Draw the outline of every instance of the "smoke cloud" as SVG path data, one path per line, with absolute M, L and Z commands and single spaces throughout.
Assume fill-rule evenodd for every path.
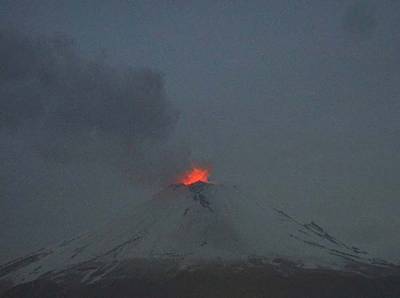
M 138 185 L 155 186 L 165 183 L 175 175 L 179 166 L 183 166 L 187 152 L 178 152 L 174 142 L 168 142 L 179 115 L 167 99 L 162 74 L 152 70 L 110 66 L 103 57 L 86 58 L 80 54 L 73 40 L 67 36 L 60 34 L 49 37 L 29 37 L 14 30 L 0 30 L 0 152 L 0 190 L 3 227 L 2 234 L 10 237 L 17 231 L 19 235 L 30 234 L 29 222 L 36 230 L 51 235 L 48 224 L 65 226 L 62 233 L 68 234 L 68 229 L 73 229 L 75 222 L 81 220 L 87 225 L 96 216 L 116 210 L 113 206 L 120 204 L 131 195 L 132 201 L 137 200 Z

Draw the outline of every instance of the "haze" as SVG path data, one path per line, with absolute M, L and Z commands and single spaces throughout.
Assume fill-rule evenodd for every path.
M 316 220 L 338 237 L 383 258 L 398 261 L 399 232 L 400 106 L 400 2 L 395 1 L 124 1 L 13 1 L 0 2 L 0 240 L 0 262 L 74 235 L 121 214 L 172 181 L 194 161 L 212 166 L 214 182 L 238 185 L 252 196 L 262 197 L 304 221 Z

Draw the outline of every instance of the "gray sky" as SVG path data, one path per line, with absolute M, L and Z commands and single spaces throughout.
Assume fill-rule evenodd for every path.
M 86 226 L 122 212 L 126 205 L 141 201 L 141 191 L 158 188 L 191 161 L 205 161 L 214 167 L 214 180 L 222 183 L 237 184 L 253 195 L 261 196 L 303 220 L 314 220 L 339 237 L 385 258 L 398 259 L 400 221 L 399 217 L 400 121 L 400 1 L 64 1 L 4 1 L 0 3 L 0 25 L 9 39 L 0 45 L 2 66 L 0 82 L 2 107 L 0 160 L 7 163 L 1 174 L 0 228 L 1 242 L 0 255 L 9 256 L 72 234 Z M 55 81 L 43 87 L 43 77 L 46 72 L 69 84 L 64 89 Z M 138 103 L 133 110 L 126 110 L 123 105 L 134 98 Z M 74 99 L 78 111 L 64 112 Z M 21 46 L 20 39 L 28 52 L 9 50 Z M 12 95 L 19 98 L 18 104 L 9 103 Z M 69 160 L 59 151 L 61 147 L 70 154 Z M 64 127 L 69 118 L 77 127 Z M 90 164 L 81 162 L 94 153 Z M 127 74 L 129 65 L 135 68 L 134 74 Z M 109 96 L 118 100 L 109 104 Z M 146 185 L 146 190 L 139 190 L 140 185 Z

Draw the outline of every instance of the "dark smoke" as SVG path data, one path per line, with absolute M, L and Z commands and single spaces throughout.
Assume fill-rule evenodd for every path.
M 184 164 L 187 151 L 179 151 L 169 139 L 179 116 L 167 99 L 162 75 L 150 69 L 137 70 L 130 67 L 118 67 L 110 65 L 101 57 L 83 57 L 72 39 L 61 34 L 50 37 L 31 38 L 13 30 L 0 30 L 0 150 L 0 208 L 7 214 L 2 214 L 2 235 L 10 238 L 14 232 L 22 236 L 30 231 L 30 225 L 43 234 L 49 233 L 49 226 L 65 225 L 65 234 L 81 219 L 88 226 L 93 218 L 107 211 L 109 216 L 121 201 L 129 199 L 135 202 L 137 186 L 142 185 L 154 187 L 168 181 L 175 175 L 178 168 Z

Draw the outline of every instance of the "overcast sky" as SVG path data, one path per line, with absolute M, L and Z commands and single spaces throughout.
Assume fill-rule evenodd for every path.
M 400 2 L 392 0 L 350 1 L 93 1 L 1 0 L 0 5 L 0 126 L 0 160 L 2 164 L 0 171 L 0 261 L 31 249 L 58 240 L 122 212 L 129 205 L 143 200 L 144 192 L 158 189 L 191 162 L 204 162 L 213 166 L 216 182 L 238 185 L 252 195 L 260 196 L 305 221 L 314 220 L 338 237 L 386 258 L 399 260 L 400 199 Z M 133 109 L 126 108 L 131 100 L 137 103 Z

